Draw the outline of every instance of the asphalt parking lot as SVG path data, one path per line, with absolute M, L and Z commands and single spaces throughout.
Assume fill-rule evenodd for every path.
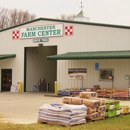
M 37 123 L 38 115 L 38 111 L 40 106 L 47 103 L 62 103 L 62 98 L 60 97 L 48 96 L 44 96 L 44 93 L 34 92 L 15 93 L 11 92 L 0 92 L 0 116 L 4 117 L 2 118 L 0 118 L 1 121 L 6 122 L 16 123 L 20 124 L 24 124 Z M 120 105 L 129 105 L 130 107 L 130 101 L 126 100 L 122 100 L 124 101 L 120 101 Z

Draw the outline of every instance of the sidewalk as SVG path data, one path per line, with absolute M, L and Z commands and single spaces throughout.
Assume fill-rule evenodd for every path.
M 0 116 L 5 117 L 1 119 L 0 120 L 1 120 L 5 122 L 9 122 L 13 123 L 24 124 L 37 123 L 38 115 L 38 111 L 40 106 L 47 103 L 62 103 L 62 97 L 59 97 L 52 95 L 49 96 L 48 94 L 36 92 L 30 92 L 20 93 L 4 92 L 0 92 L 0 100 L 1 98 L 0 105 Z M 129 105 L 130 107 L 130 101 L 126 101 L 122 100 L 124 101 L 120 101 L 120 105 Z M 44 94 L 46 95 L 48 96 L 44 96 Z

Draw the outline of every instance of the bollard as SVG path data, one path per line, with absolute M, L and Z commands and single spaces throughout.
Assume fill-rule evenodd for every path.
M 18 92 L 21 93 L 22 93 L 22 82 L 21 81 L 17 82 L 18 84 Z
M 56 96 L 57 94 L 57 81 L 55 81 L 54 86 Z

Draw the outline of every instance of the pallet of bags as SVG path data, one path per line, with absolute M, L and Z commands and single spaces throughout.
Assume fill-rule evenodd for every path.
M 91 120 L 98 120 L 99 118 L 99 112 L 96 111 L 98 106 L 99 108 L 100 106 L 100 100 L 90 99 L 83 99 L 83 104 L 89 109 L 87 111 L 86 120 L 90 121 Z
M 96 98 L 97 96 L 97 92 L 80 92 L 79 95 L 80 98 L 86 98 L 87 99 L 92 98 Z
M 50 122 L 54 124 L 58 124 L 67 126 L 71 126 L 73 125 L 86 123 L 86 119 L 87 107 L 84 105 L 78 105 L 62 104 L 57 104 L 53 103 L 55 104 L 45 104 L 39 108 L 38 115 L 38 122 L 41 123 L 47 123 L 49 124 Z

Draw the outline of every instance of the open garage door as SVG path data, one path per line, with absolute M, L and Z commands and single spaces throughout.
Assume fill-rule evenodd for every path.
M 24 91 L 32 91 L 49 92 L 54 92 L 54 81 L 56 81 L 57 73 L 57 61 L 55 60 L 48 60 L 47 61 L 46 56 L 55 55 L 57 54 L 57 46 L 44 46 L 40 47 L 26 47 L 25 50 L 25 79 Z M 40 82 L 41 84 L 38 83 Z M 49 86 L 48 88 L 46 87 Z

